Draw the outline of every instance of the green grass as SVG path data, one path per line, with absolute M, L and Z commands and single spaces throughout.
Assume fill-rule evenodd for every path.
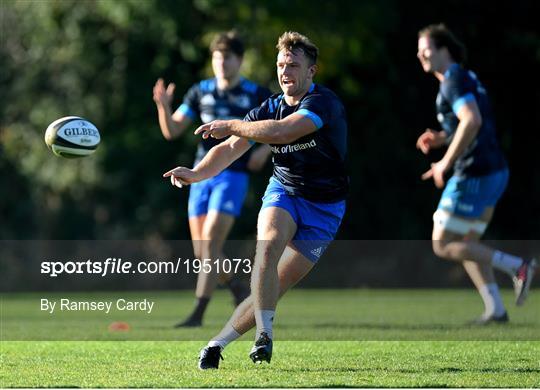
M 230 297 L 221 290 L 210 305 L 204 328 L 179 330 L 170 327 L 192 306 L 191 293 L 155 292 L 83 294 L 9 294 L 2 297 L 0 387 L 540 387 L 540 312 L 533 296 L 525 307 L 517 309 L 511 305 L 511 291 L 504 292 L 511 320 L 511 324 L 482 327 L 472 327 L 463 324 L 481 311 L 481 302 L 472 290 L 296 290 L 286 296 L 279 306 L 276 318 L 274 356 L 271 365 L 254 366 L 247 357 L 254 334 L 250 333 L 226 349 L 220 371 L 200 372 L 196 367 L 198 351 L 225 321 L 231 310 Z M 57 299 L 67 296 L 73 299 L 116 299 L 120 297 L 154 299 L 157 305 L 152 314 L 114 312 L 110 314 L 80 313 L 47 314 L 39 312 L 39 298 Z M 106 325 L 115 320 L 127 321 L 133 329 L 126 333 L 109 333 Z
M 8 342 L 3 348 L 1 387 L 245 387 L 424 387 L 540 387 L 540 344 L 520 342 L 380 342 L 305 342 L 285 341 L 276 343 L 274 361 L 269 365 L 254 366 L 246 356 L 252 343 L 244 341 L 232 345 L 225 350 L 220 370 L 200 372 L 196 367 L 196 358 L 200 343 L 193 342 Z

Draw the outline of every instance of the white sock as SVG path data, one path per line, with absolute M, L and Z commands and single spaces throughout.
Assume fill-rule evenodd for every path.
M 256 336 L 256 340 L 263 332 L 267 333 L 268 337 L 272 339 L 273 337 L 273 322 L 275 311 L 273 310 L 255 310 L 254 315 L 255 313 L 256 327 L 257 325 Z
M 490 316 L 492 315 L 499 316 L 503 315 L 506 311 L 502 300 L 499 291 L 498 287 L 496 283 L 491 283 L 482 286 L 479 290 L 479 292 L 483 300 L 485 308 L 484 316 Z
M 516 272 L 518 268 L 522 265 L 523 259 L 519 257 L 515 256 L 496 250 L 493 255 L 492 262 L 493 267 L 506 273 L 513 277 Z
M 227 324 L 219 334 L 213 338 L 208 344 L 209 347 L 213 347 L 218 346 L 223 350 L 228 344 L 237 339 L 241 337 L 241 334 L 236 331 L 230 324 Z

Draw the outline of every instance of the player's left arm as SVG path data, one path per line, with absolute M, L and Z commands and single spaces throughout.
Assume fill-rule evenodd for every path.
M 259 143 L 272 144 L 288 144 L 308 134 L 315 132 L 320 126 L 309 116 L 299 113 L 294 113 L 281 120 L 264 120 L 251 122 L 239 120 L 229 120 L 223 121 L 219 120 L 203 125 L 196 129 L 195 134 L 201 134 L 204 139 L 210 137 L 220 139 L 232 135 L 251 140 Z
M 230 137 L 229 139 L 211 148 L 201 161 L 192 169 L 185 167 L 177 167 L 170 170 L 163 174 L 163 177 L 170 177 L 171 183 L 177 186 L 188 185 L 216 176 L 244 154 L 252 145 L 247 139 L 236 137 Z
M 459 123 L 454 136 L 442 160 L 444 160 L 451 167 L 455 161 L 467 148 L 475 139 L 482 125 L 482 117 L 476 100 L 472 99 L 460 105 L 462 106 L 457 110 L 456 115 L 459 119 Z
M 459 123 L 454 136 L 445 154 L 441 160 L 433 164 L 430 169 L 422 175 L 422 179 L 426 179 L 433 178 L 435 185 L 439 188 L 443 188 L 445 183 L 444 178 L 445 173 L 450 170 L 456 160 L 467 148 L 475 139 L 482 124 L 482 117 L 477 103 L 475 99 L 470 99 L 460 105 L 455 115 L 459 118 Z

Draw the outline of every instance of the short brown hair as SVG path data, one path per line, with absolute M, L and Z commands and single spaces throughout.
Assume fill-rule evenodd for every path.
M 243 57 L 245 49 L 244 48 L 244 44 L 237 32 L 233 31 L 228 31 L 217 34 L 212 41 L 210 45 L 210 53 L 217 51 L 225 52 L 229 51 L 240 57 Z
M 297 32 L 293 32 L 289 31 L 282 34 L 279 38 L 276 47 L 278 51 L 287 50 L 293 52 L 297 50 L 301 50 L 308 59 L 310 61 L 311 65 L 316 64 L 317 59 L 319 50 L 307 37 Z
M 419 38 L 425 36 L 431 39 L 438 50 L 443 47 L 447 48 L 453 60 L 461 64 L 465 62 L 466 58 L 466 51 L 465 47 L 445 25 L 441 23 L 442 24 L 432 24 L 420 30 L 418 34 Z

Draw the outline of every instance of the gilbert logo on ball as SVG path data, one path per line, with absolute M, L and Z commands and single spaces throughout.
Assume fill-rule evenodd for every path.
M 68 116 L 56 120 L 47 127 L 45 134 L 45 142 L 55 155 L 67 158 L 72 158 L 83 157 L 92 154 L 96 149 L 100 142 L 100 135 L 96 126 L 86 119 L 76 116 Z

